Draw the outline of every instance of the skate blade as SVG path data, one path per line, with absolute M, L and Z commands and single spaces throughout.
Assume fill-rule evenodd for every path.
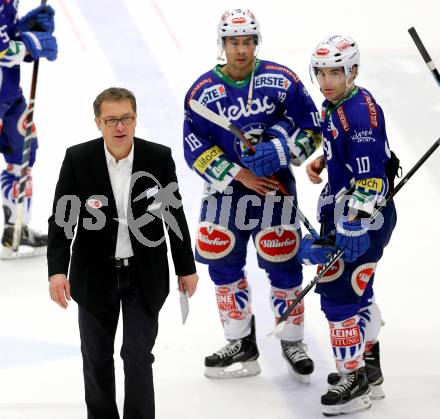
M 0 254 L 0 260 L 11 260 L 27 258 L 42 256 L 47 254 L 47 246 L 35 248 L 27 246 L 20 246 L 18 251 L 13 251 L 11 248 L 2 246 Z
M 324 416 L 336 416 L 338 415 L 354 413 L 369 409 L 372 405 L 370 398 L 370 394 L 368 393 L 363 395 L 344 404 L 334 405 L 329 406 L 327 405 L 322 405 L 322 412 Z
M 313 374 L 300 374 L 293 370 L 289 363 L 287 366 L 289 373 L 294 379 L 302 384 L 309 385 L 310 385 L 311 381 L 311 375 Z
M 373 400 L 381 400 L 385 398 L 385 394 L 380 383 L 376 385 L 370 385 L 370 398 Z
M 205 376 L 212 379 L 226 379 L 239 378 L 258 375 L 261 371 L 258 361 L 254 361 L 242 362 L 238 362 L 231 365 L 227 367 L 206 367 L 205 372 Z

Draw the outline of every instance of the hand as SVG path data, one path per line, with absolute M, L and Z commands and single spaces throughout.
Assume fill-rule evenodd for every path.
M 178 286 L 179 290 L 183 292 L 187 292 L 189 297 L 191 297 L 195 292 L 197 287 L 198 279 L 199 279 L 197 273 L 194 273 L 194 274 L 182 276 L 178 276 Z
M 18 21 L 18 25 L 21 32 L 30 31 L 42 31 L 52 33 L 54 30 L 54 16 L 55 12 L 53 8 L 49 5 L 41 5 L 34 9 L 29 12 Z
M 235 177 L 236 180 L 240 182 L 249 189 L 254 191 L 261 195 L 266 196 L 267 194 L 279 189 L 279 183 L 277 180 L 267 177 L 259 177 L 250 170 L 245 168 L 242 168 Z
M 23 42 L 19 41 L 11 40 L 9 43 L 9 47 L 6 53 L 0 60 L 0 66 L 4 67 L 11 68 L 16 65 L 20 65 L 25 58 L 27 51 L 25 46 Z
M 324 156 L 321 156 L 315 159 L 306 166 L 306 172 L 308 176 L 310 181 L 315 184 L 318 184 L 322 182 L 322 178 L 319 176 L 322 171 L 325 167 L 325 160 Z
M 54 274 L 49 279 L 50 283 L 49 284 L 49 291 L 51 299 L 61 307 L 66 309 L 68 305 L 67 299 L 69 301 L 71 300 L 70 289 L 70 284 L 64 274 Z
M 348 262 L 353 262 L 368 250 L 370 246 L 370 240 L 368 232 L 368 227 L 365 227 L 361 224 L 367 223 L 367 219 L 359 220 L 347 221 L 343 219 L 340 219 L 337 226 L 336 233 L 336 247 L 340 249 L 344 250 L 343 259 Z
M 326 237 L 316 240 L 310 235 L 306 235 L 301 242 L 300 248 L 297 255 L 299 260 L 302 264 L 309 265 L 324 265 L 330 260 L 332 255 L 336 252 L 336 248 L 331 240 Z
M 21 35 L 26 48 L 30 54 L 33 59 L 47 58 L 50 61 L 54 61 L 57 57 L 57 42 L 54 36 L 47 32 L 23 32 Z
M 270 176 L 282 168 L 287 168 L 290 161 L 290 152 L 286 140 L 279 138 L 274 138 L 269 141 L 261 143 L 255 146 L 255 153 L 251 155 L 243 155 L 241 158 L 241 162 L 258 176 Z

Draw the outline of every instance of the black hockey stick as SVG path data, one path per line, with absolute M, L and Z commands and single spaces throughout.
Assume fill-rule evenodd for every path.
M 18 187 L 18 196 L 16 199 L 16 215 L 14 227 L 12 246 L 12 251 L 17 251 L 19 247 L 23 222 L 25 193 L 27 180 L 32 141 L 33 115 L 36 93 L 37 82 L 38 78 L 39 60 L 35 60 L 33 67 L 30 97 L 27 109 L 26 124 L 26 130 L 23 148 L 20 177 Z M 42 0 L 40 5 L 45 5 L 48 0 Z
M 255 153 L 255 148 L 245 136 L 243 132 L 226 118 L 219 115 L 192 98 L 189 102 L 190 106 L 193 111 L 207 120 L 219 126 L 232 133 L 241 140 L 246 147 L 253 153 Z M 300 220 L 310 233 L 314 239 L 319 239 L 320 237 L 316 230 L 313 227 L 301 210 L 290 200 L 292 206 Z M 280 183 L 280 190 L 285 196 L 289 196 L 289 193 L 285 186 Z
M 440 86 L 440 74 L 424 45 L 419 36 L 415 28 L 411 26 L 408 31 L 424 60 L 434 77 L 438 85 Z
M 280 333 L 284 329 L 287 319 L 296 307 L 304 297 L 316 284 L 332 267 L 343 255 L 344 251 L 339 249 L 332 257 L 326 265 L 324 265 L 320 273 L 316 275 L 312 281 L 306 286 L 298 296 L 280 317 L 277 324 L 274 329 L 269 335 Z M 440 145 L 440 137 L 417 162 L 408 173 L 401 180 L 389 194 L 386 198 L 379 203 L 378 207 L 374 212 L 369 219 L 365 221 L 370 223 L 376 218 L 379 213 L 394 197 L 402 188 L 414 174 L 434 152 Z

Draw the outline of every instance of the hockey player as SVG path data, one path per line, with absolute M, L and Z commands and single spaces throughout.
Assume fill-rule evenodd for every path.
M 219 313 L 228 343 L 212 355 L 205 358 L 205 374 L 211 378 L 230 378 L 257 375 L 260 371 L 257 360 L 259 356 L 255 333 L 255 323 L 251 308 L 251 290 L 244 270 L 248 240 L 252 237 L 256 248 L 259 267 L 265 270 L 271 285 L 270 297 L 275 319 L 279 316 L 300 291 L 302 282 L 302 268 L 296 256 L 301 238 L 298 224 L 293 227 L 295 214 L 290 210 L 284 218 L 283 208 L 289 208 L 290 201 L 279 194 L 280 182 L 270 177 L 273 173 L 285 185 L 296 204 L 295 181 L 287 167 L 290 162 L 299 165 L 319 146 L 321 139 L 318 114 L 315 106 L 298 77 L 287 67 L 272 62 L 256 59 L 257 50 L 261 43 L 260 26 L 250 10 L 235 9 L 224 13 L 218 26 L 219 57 L 226 54 L 226 64 L 218 65 L 198 78 L 185 96 L 184 151 L 187 164 L 205 180 L 205 195 L 202 201 L 200 219 L 196 242 L 196 260 L 208 265 L 210 276 L 215 285 Z M 290 316 L 288 326 L 278 337 L 281 341 L 282 355 L 302 381 L 308 382 L 314 367 L 303 342 L 304 305 L 300 305 Z M 192 98 L 237 125 L 256 146 L 256 152 L 252 157 L 235 136 L 195 113 L 188 104 Z
M 15 220 L 16 200 L 18 192 L 18 182 L 21 176 L 27 175 L 26 191 L 24 205 L 24 214 L 20 245 L 30 246 L 31 250 L 28 255 L 45 253 L 47 241 L 47 235 L 38 233 L 27 227 L 30 219 L 32 193 L 32 185 L 31 168 L 34 164 L 37 146 L 36 132 L 34 127 L 29 160 L 29 169 L 24 175 L 21 169 L 26 126 L 26 102 L 20 87 L 20 64 L 24 61 L 32 61 L 42 58 L 46 58 L 51 61 L 55 60 L 57 55 L 57 45 L 56 40 L 52 33 L 54 29 L 54 10 L 49 6 L 43 5 L 31 11 L 19 20 L 17 14 L 18 1 L 0 0 L 0 66 L 0 150 L 3 154 L 6 162 L 6 169 L 1 172 L 0 182 L 4 215 L 4 225 L 1 243 L 2 247 L 1 258 L 10 258 L 15 256 L 11 250 Z
M 388 204 L 374 223 L 369 223 L 368 219 L 380 201 L 393 187 L 393 181 L 398 168 L 398 160 L 390 151 L 387 138 L 383 111 L 368 90 L 355 85 L 360 63 L 359 49 L 355 41 L 347 36 L 329 36 L 319 43 L 313 53 L 310 66 L 312 78 L 318 83 L 325 100 L 322 106 L 323 133 L 324 139 L 323 145 L 324 155 L 311 162 L 306 169 L 312 183 L 321 183 L 320 172 L 327 167 L 328 182 L 322 193 L 318 208 L 323 234 L 327 241 L 333 237 L 336 248 L 345 250 L 342 258 L 318 285 L 316 290 L 321 296 L 321 307 L 329 323 L 331 343 L 338 373 L 331 373 L 328 379 L 330 386 L 328 392 L 321 397 L 322 412 L 329 416 L 358 411 L 371 407 L 370 398 L 384 398 L 380 385 L 383 381 L 379 360 L 379 343 L 377 339 L 381 323 L 381 313 L 375 301 L 372 289 L 376 267 L 390 238 L 396 222 L 396 213 L 393 201 Z M 325 245 L 308 236 L 303 239 L 299 254 L 300 259 L 310 264 L 324 264 L 329 251 L 336 250 L 332 245 Z

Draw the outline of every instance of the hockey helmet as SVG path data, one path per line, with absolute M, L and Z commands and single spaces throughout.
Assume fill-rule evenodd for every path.
M 218 35 L 217 42 L 220 49 L 223 49 L 223 38 L 228 37 L 253 35 L 255 36 L 257 45 L 260 45 L 262 40 L 259 24 L 254 15 L 249 9 L 232 9 L 224 12 L 218 25 L 217 30 Z
M 318 44 L 313 53 L 310 65 L 310 73 L 315 75 L 318 68 L 326 68 L 343 67 L 346 77 L 349 77 L 352 71 L 352 67 L 356 65 L 358 70 L 360 65 L 360 54 L 358 46 L 354 39 L 348 36 L 343 36 L 337 35 L 335 36 L 329 36 L 325 38 Z

